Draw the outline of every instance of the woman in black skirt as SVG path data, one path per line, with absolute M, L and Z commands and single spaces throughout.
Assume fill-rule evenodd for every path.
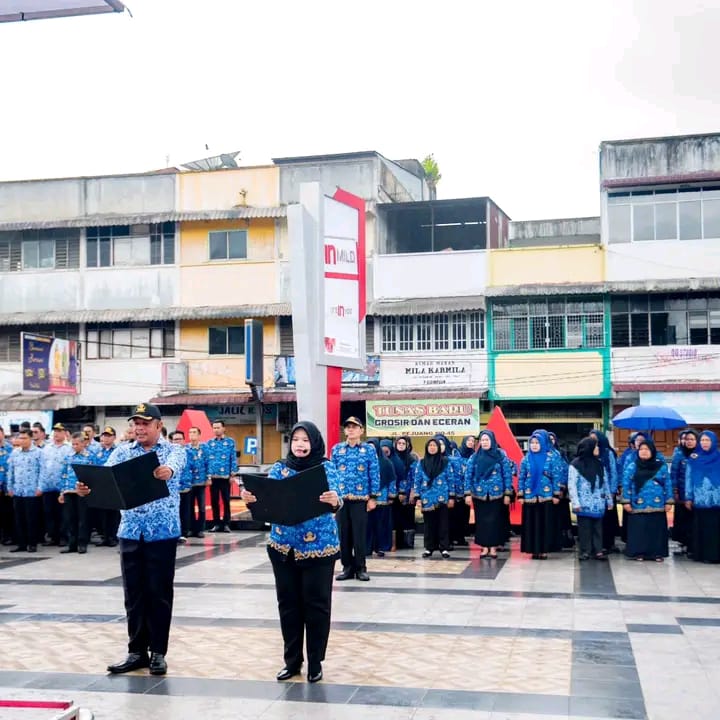
M 653 443 L 646 439 L 638 447 L 637 458 L 626 465 L 623 482 L 623 496 L 621 500 L 628 522 L 628 534 L 626 554 L 629 558 L 636 560 L 654 560 L 661 563 L 668 554 L 668 534 L 667 515 L 674 502 L 670 476 L 666 463 L 657 457 L 657 452 Z
M 522 506 L 522 520 L 521 551 L 532 555 L 533 559 L 546 559 L 548 553 L 557 548 L 558 531 L 554 506 L 559 503 L 562 484 L 565 480 L 565 470 L 560 462 L 559 455 L 553 451 L 548 434 L 545 430 L 537 430 L 530 436 L 528 453 L 522 461 L 518 477 L 517 497 Z
M 686 475 L 686 488 L 687 508 L 692 510 L 693 519 L 692 526 L 692 551 L 690 555 L 694 560 L 707 563 L 720 563 L 720 455 L 717 437 L 712 431 L 703 431 L 700 437 L 700 447 L 687 458 L 689 471 Z
M 599 452 L 598 458 L 602 464 L 607 477 L 613 505 L 604 512 L 602 527 L 602 547 L 605 555 L 618 551 L 615 544 L 620 532 L 620 528 L 616 502 L 619 487 L 618 476 L 618 464 L 616 451 L 611 446 L 605 433 L 599 430 L 593 430 L 588 434 L 596 439 Z
M 497 558 L 497 547 L 505 543 L 507 533 L 504 507 L 509 504 L 512 491 L 512 472 L 505 454 L 499 449 L 493 432 L 485 430 L 480 434 L 480 449 L 469 459 L 465 473 L 464 490 L 466 507 L 474 506 L 475 520 L 475 541 L 481 548 L 481 557 Z
M 685 504 L 687 500 L 686 493 L 686 476 L 688 469 L 688 461 L 691 456 L 698 453 L 699 434 L 694 430 L 687 430 L 680 434 L 679 444 L 673 455 L 670 472 L 675 502 L 673 518 L 672 538 L 682 547 L 674 554 L 681 555 L 690 552 L 692 529 L 692 514 Z

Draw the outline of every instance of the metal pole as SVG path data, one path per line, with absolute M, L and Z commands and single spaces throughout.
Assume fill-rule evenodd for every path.
M 257 443 L 256 454 L 257 464 L 262 466 L 263 462 L 263 417 L 264 409 L 262 400 L 260 400 L 255 403 L 256 425 L 256 435 Z

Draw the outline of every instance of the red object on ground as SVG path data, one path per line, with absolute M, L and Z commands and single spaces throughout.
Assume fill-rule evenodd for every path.
M 187 443 L 189 440 L 189 429 L 192 427 L 198 427 L 201 432 L 201 441 L 206 442 L 213 438 L 212 426 L 205 412 L 200 410 L 185 409 L 175 429 L 180 430 L 184 433 Z
M 500 407 L 496 406 L 493 410 L 487 425 L 487 429 L 491 430 L 495 435 L 497 442 L 507 454 L 515 463 L 518 469 L 524 456 L 523 452 L 510 428 L 508 423 Z M 521 507 L 519 503 L 515 503 L 511 511 L 511 523 L 520 525 L 521 521 Z M 513 481 L 515 488 L 517 488 L 517 476 L 514 476 Z
M 68 709 L 72 706 L 72 702 L 52 701 L 33 701 L 11 700 L 0 700 L 0 707 L 11 708 L 36 709 L 58 709 L 63 710 Z

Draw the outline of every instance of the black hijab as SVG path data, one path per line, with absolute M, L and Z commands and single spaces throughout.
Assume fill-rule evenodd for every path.
M 469 435 L 464 438 L 463 439 L 459 449 L 460 456 L 464 459 L 469 459 L 474 453 L 476 448 L 471 448 L 467 446 L 467 440 L 474 436 Z
M 577 446 L 576 457 L 571 464 L 577 471 L 580 475 L 590 482 L 593 492 L 597 486 L 598 479 L 602 480 L 604 473 L 604 467 L 602 462 L 594 455 L 594 451 L 598 444 L 597 438 L 592 437 L 586 437 L 581 440 Z
M 375 450 L 378 457 L 380 476 L 380 486 L 382 490 L 389 487 L 396 478 L 396 473 L 392 463 L 384 454 L 382 451 L 380 441 L 376 438 L 371 438 L 367 440 L 368 444 L 372 445 Z
M 421 462 L 423 470 L 429 479 L 429 485 L 432 485 L 433 480 L 443 472 L 449 463 L 448 459 L 442 454 L 438 440 L 435 438 L 430 438 L 425 445 L 425 454 Z M 428 454 L 428 448 L 431 441 L 437 445 L 438 449 L 437 453 L 433 454 Z
M 410 436 L 401 436 L 395 439 L 395 452 L 405 465 L 405 469 L 408 470 L 414 461 L 412 453 L 412 442 Z M 402 439 L 406 442 L 406 449 L 403 451 L 399 451 L 396 444 L 399 439 Z
M 684 444 L 680 446 L 681 451 L 684 457 L 687 458 L 698 450 L 700 439 L 700 435 L 697 431 L 693 429 L 688 430 L 683 432 L 683 435 L 686 439 L 688 435 L 694 435 L 696 442 L 695 448 L 688 448 Z
M 321 433 L 315 424 L 309 421 L 299 421 L 293 427 L 290 434 L 290 444 L 285 461 L 287 467 L 296 471 L 302 471 L 321 464 L 325 461 L 325 443 Z M 307 434 L 309 438 L 311 446 L 310 452 L 308 456 L 300 458 L 292 454 L 292 437 L 298 429 L 303 429 Z
M 636 461 L 636 467 L 633 481 L 636 493 L 640 493 L 644 484 L 655 476 L 663 463 L 657 459 L 657 451 L 653 442 L 648 439 L 641 443 L 637 449 L 638 453 Z M 643 445 L 647 446 L 651 452 L 651 458 L 647 460 L 642 460 L 639 455 L 639 451 Z

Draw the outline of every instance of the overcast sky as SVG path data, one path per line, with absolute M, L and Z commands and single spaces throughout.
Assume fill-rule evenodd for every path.
M 598 147 L 600 140 L 719 131 L 720 73 L 716 71 L 720 0 L 366 0 L 357 4 L 336 0 L 126 0 L 133 14 L 0 24 L 0 180 L 145 171 L 215 153 L 242 150 L 242 164 L 262 164 L 281 156 L 376 150 L 391 158 L 419 158 L 433 152 L 441 169 L 440 198 L 489 195 L 515 220 L 598 214 Z

